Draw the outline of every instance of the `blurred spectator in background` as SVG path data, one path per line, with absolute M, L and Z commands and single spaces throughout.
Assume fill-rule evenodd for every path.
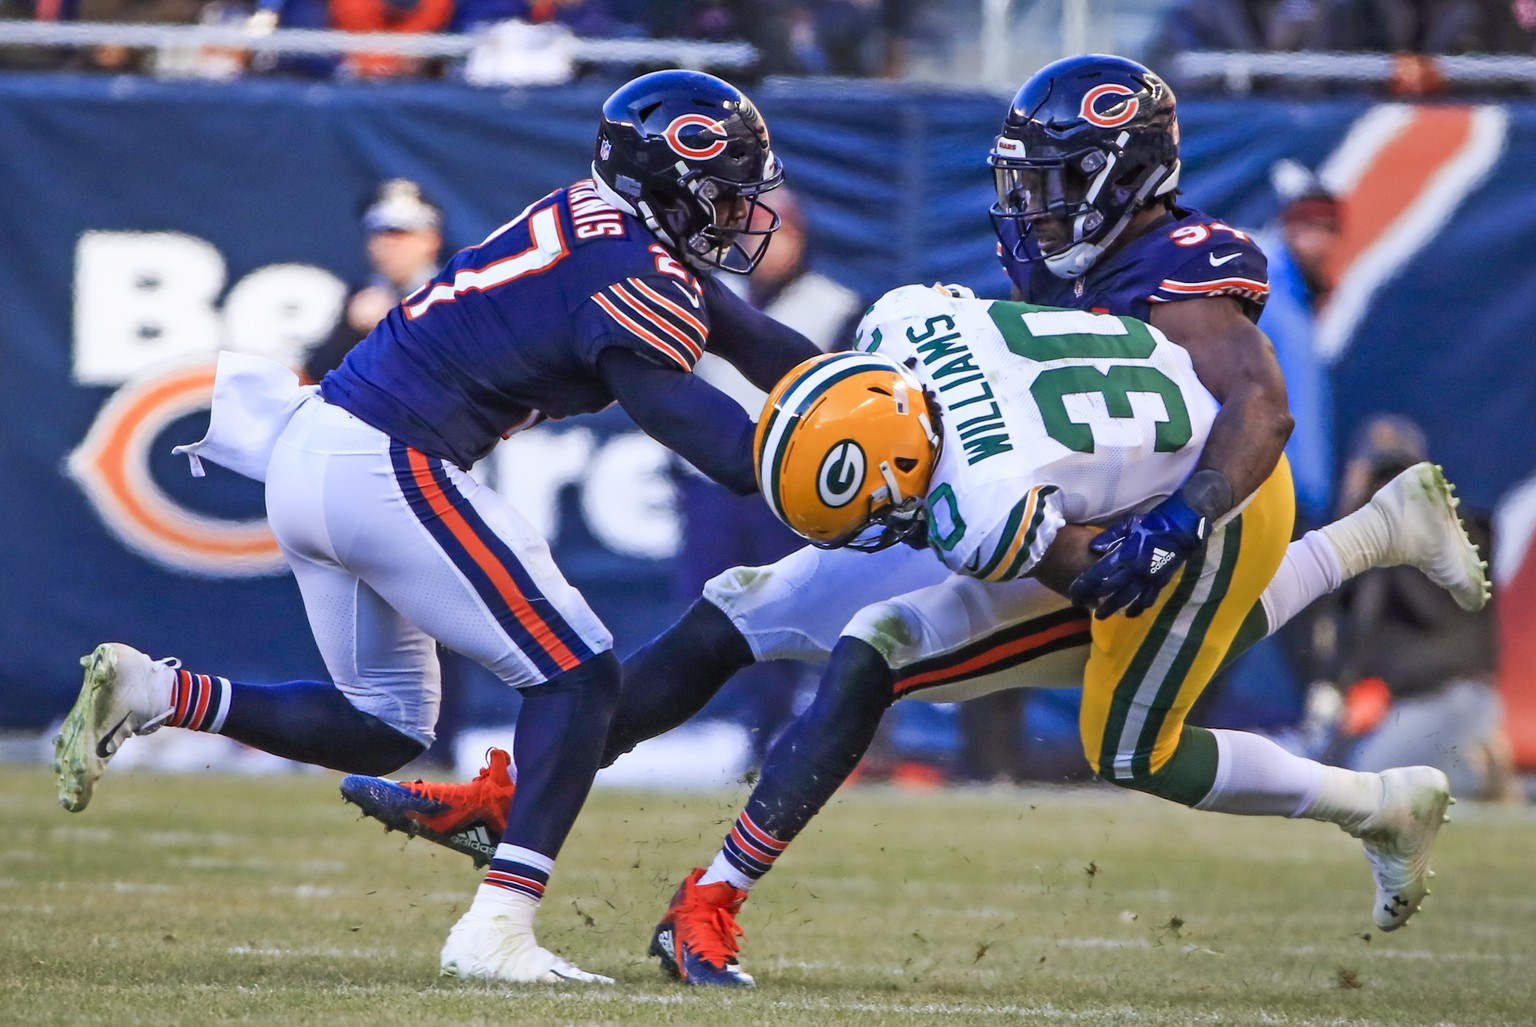
M 643 34 L 643 4 L 636 0 L 457 0 L 450 31 L 471 31 L 487 23 L 516 20 L 531 24 L 553 24 L 562 26 L 578 36 L 600 38 Z
M 1501 0 L 1334 0 L 1338 9 L 1334 15 L 1347 49 L 1408 54 L 1449 54 L 1488 51 L 1493 42 L 1487 36 L 1493 24 L 1493 10 Z
M 199 21 L 204 0 L 0 0 L 0 19 L 48 22 L 93 22 L 171 24 L 191 24 Z M 137 73 L 151 69 L 154 52 L 115 45 L 99 45 L 78 50 L 70 48 L 19 46 L 0 48 L 0 67 L 24 70 L 90 70 L 117 73 Z
M 1270 290 L 1257 326 L 1270 338 L 1283 374 L 1294 427 L 1284 450 L 1291 466 L 1296 498 L 1295 538 L 1330 521 L 1333 485 L 1333 402 L 1330 370 L 1315 348 L 1315 323 L 1333 288 L 1329 262 L 1340 240 L 1343 205 L 1315 174 L 1291 160 L 1281 160 L 1271 170 L 1271 183 L 1281 203 L 1276 222 L 1258 234 L 1257 240 L 1267 259 Z M 1221 726 L 1269 728 L 1298 716 L 1313 663 L 1313 638 L 1318 606 L 1301 611 L 1290 623 L 1258 642 L 1218 675 L 1201 699 L 1198 714 Z
M 1286 381 L 1289 404 L 1296 423 L 1286 447 L 1295 483 L 1299 534 L 1328 522 L 1333 479 L 1332 400 L 1329 369 L 1315 350 L 1314 340 L 1316 319 L 1333 291 L 1330 262 L 1341 237 L 1343 209 L 1339 200 L 1313 173 L 1292 161 L 1281 161 L 1272 169 L 1272 182 L 1282 204 L 1277 224 L 1260 233 L 1259 243 L 1268 260 L 1270 292 L 1258 325 L 1271 339 Z
M 1509 745 L 1503 730 L 1503 707 L 1491 680 L 1497 657 L 1494 605 L 1469 613 L 1413 567 L 1368 570 L 1326 600 L 1328 615 L 1316 637 L 1323 679 L 1307 702 L 1313 728 L 1327 727 L 1321 760 L 1358 770 L 1377 771 L 1399 764 L 1430 764 L 1445 771 L 1458 797 L 1504 799 L 1513 783 Z M 1340 514 L 1359 508 L 1377 488 L 1404 469 L 1428 457 L 1424 432 L 1408 418 L 1381 414 L 1366 421 L 1358 433 L 1340 483 Z M 1486 560 L 1492 554 L 1489 517 L 1461 506 L 1459 513 Z
M 79 0 L 0 0 L 0 19 L 9 20 L 49 22 L 67 22 L 77 20 L 79 15 Z M 0 68 L 19 70 L 53 70 L 66 66 L 74 60 L 73 52 L 63 48 L 26 46 L 17 45 L 0 47 Z
M 328 0 L 330 27 L 345 32 L 432 33 L 446 29 L 454 12 L 454 0 Z M 428 65 L 423 59 L 390 54 L 353 53 L 343 58 L 338 72 L 345 77 L 378 78 L 422 75 Z
M 256 10 L 248 22 L 248 30 L 259 35 L 278 27 L 355 32 L 432 33 L 446 29 L 454 14 L 454 0 L 257 0 Z M 258 65 L 259 69 L 316 78 L 338 75 L 346 77 L 377 78 L 420 76 L 433 69 L 430 62 L 417 58 L 386 54 L 360 54 L 342 56 L 288 55 Z
M 330 336 L 310 353 L 304 370 L 311 381 L 319 381 L 327 372 L 335 368 L 356 343 L 366 336 L 391 308 L 428 281 L 442 263 L 441 211 L 424 197 L 418 184 L 405 178 L 385 181 L 361 218 L 371 272 L 367 281 L 350 293 L 344 305 L 342 315 Z
M 78 0 L 78 20 L 90 22 L 171 24 L 192 24 L 199 21 L 204 0 Z M 118 73 L 136 73 L 151 69 L 154 52 L 115 45 L 100 45 L 91 48 L 84 56 L 84 66 L 89 69 Z M 39 0 L 40 6 L 48 4 L 49 0 Z
M 648 23 L 652 37 L 674 37 L 714 41 L 744 40 L 753 44 L 760 53 L 758 72 L 767 75 L 870 77 L 900 77 L 905 65 L 905 47 L 925 0 L 824 0 L 783 3 L 772 0 L 653 0 Z
M 688 602 L 700 596 L 704 582 L 731 567 L 770 564 L 806 544 L 773 515 L 759 495 L 738 497 L 684 466 L 676 476 L 683 542 L 673 567 L 677 596 Z M 771 202 L 783 221 L 763 258 L 748 277 L 725 279 L 725 284 L 744 295 L 754 306 L 805 335 L 822 350 L 846 349 L 851 343 L 853 331 L 867 304 L 855 292 L 811 269 L 807 220 L 797 200 L 781 188 Z M 748 727 L 755 764 L 795 713 L 795 697 L 806 670 L 796 662 L 756 664 L 739 673 L 703 715 L 728 718 Z M 706 353 L 694 372 L 735 399 L 755 419 L 761 412 L 767 395 L 750 384 L 730 364 Z M 759 207 L 753 228 L 766 227 L 772 217 Z
M 1491 0 L 1495 5 L 1492 34 L 1497 52 L 1518 53 L 1529 53 L 1536 48 L 1536 0 Z

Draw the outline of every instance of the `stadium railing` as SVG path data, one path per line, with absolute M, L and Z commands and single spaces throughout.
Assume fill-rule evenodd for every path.
M 46 22 L 0 20 L 0 45 L 55 47 L 85 47 L 115 45 L 135 49 L 168 50 L 201 49 L 241 50 L 253 53 L 320 55 L 365 53 L 424 58 L 457 58 L 469 56 L 482 41 L 478 34 L 351 33 L 335 31 L 280 28 L 266 32 L 254 32 L 241 25 L 158 25 L 93 22 Z M 572 57 L 578 61 L 621 64 L 671 63 L 684 68 L 738 68 L 751 66 L 757 58 L 755 47 L 743 42 L 712 43 L 678 39 L 600 39 L 579 37 L 572 41 Z
M 1236 93 L 1248 92 L 1258 84 L 1327 85 L 1389 84 L 1399 75 L 1403 54 L 1305 51 L 1283 52 L 1187 51 L 1174 58 L 1174 75 L 1178 82 L 1220 87 Z M 1474 88 L 1536 87 L 1536 57 L 1523 55 L 1485 54 L 1459 55 L 1417 55 L 1420 60 L 1428 61 L 1441 82 L 1447 87 Z

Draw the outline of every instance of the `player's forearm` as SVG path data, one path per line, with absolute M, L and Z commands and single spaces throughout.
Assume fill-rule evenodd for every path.
M 709 350 L 733 364 L 756 388 L 769 392 L 782 376 L 799 363 L 820 353 L 819 349 L 805 336 L 756 309 L 712 278 L 705 284 L 705 298 L 711 321 Z
M 752 462 L 753 425 L 735 402 L 694 375 L 656 364 L 633 352 L 612 347 L 604 353 L 597 367 L 618 402 L 642 430 L 692 464 L 701 472 L 738 495 L 750 495 L 758 490 Z
M 1214 421 L 1195 471 L 1215 470 L 1230 484 L 1231 494 L 1224 510 L 1214 506 L 1204 508 L 1192 503 L 1203 514 L 1213 519 L 1226 513 L 1231 507 L 1254 493 L 1275 470 L 1294 424 L 1282 385 L 1278 392 L 1256 382 L 1253 387 L 1240 391 L 1225 402 Z
M 1088 549 L 1088 542 L 1099 532 L 1097 528 L 1069 524 L 1061 527 L 1048 548 L 1031 572 L 1031 576 L 1056 593 L 1065 596 L 1069 585 L 1079 574 L 1097 561 L 1099 557 Z

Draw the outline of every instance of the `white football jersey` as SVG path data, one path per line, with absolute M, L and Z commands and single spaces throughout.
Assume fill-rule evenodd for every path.
M 882 296 L 861 321 L 855 348 L 908 363 L 942 405 L 943 448 L 927 495 L 931 542 L 936 553 L 953 571 L 999 582 L 1028 574 L 1064 523 L 1095 524 L 1147 509 L 1179 487 L 1194 468 L 1219 405 L 1200 382 L 1185 351 L 1154 328 L 1133 318 L 1008 302 L 958 298 L 930 287 L 906 286 Z

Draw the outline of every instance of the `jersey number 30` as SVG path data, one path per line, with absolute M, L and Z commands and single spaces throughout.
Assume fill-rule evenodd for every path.
M 1121 420 L 1153 415 L 1144 404 L 1139 414 L 1131 399 L 1132 394 L 1149 394 L 1160 398 L 1163 410 L 1154 427 L 1154 449 L 1158 452 L 1176 452 L 1191 440 L 1193 430 L 1183 394 L 1175 382 L 1147 361 L 1156 349 L 1156 341 L 1142 324 L 1109 315 L 1067 310 L 1043 310 L 1019 304 L 999 302 L 989 308 L 993 320 L 1010 351 L 1037 362 L 1069 359 L 1117 361 L 1104 369 L 1085 364 L 1056 367 L 1039 372 L 1030 388 L 1049 436 L 1075 452 L 1090 453 L 1096 451 L 1092 424 L 1073 419 L 1066 402 L 1067 396 L 1101 395 L 1108 417 Z

